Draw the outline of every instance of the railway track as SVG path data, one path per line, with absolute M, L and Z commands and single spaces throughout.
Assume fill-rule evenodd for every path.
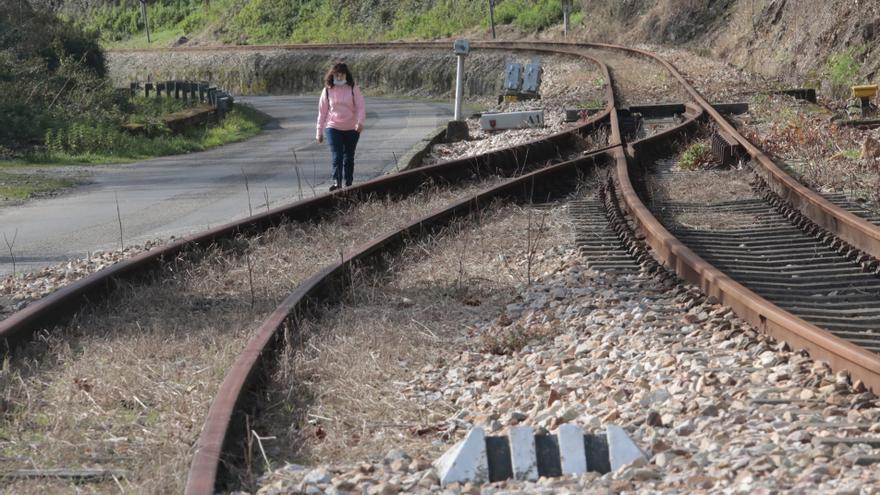
M 606 164 L 613 173 L 615 192 L 602 198 L 578 200 L 571 205 L 580 225 L 579 245 L 595 267 L 612 270 L 636 270 L 640 263 L 655 266 L 636 248 L 646 245 L 665 267 L 731 307 L 751 325 L 831 363 L 835 369 L 846 369 L 871 388 L 880 389 L 880 361 L 873 352 L 873 338 L 852 336 L 852 322 L 827 317 L 837 310 L 854 309 L 861 300 L 842 297 L 822 313 L 808 307 L 793 306 L 791 312 L 779 307 L 785 294 L 761 290 L 790 285 L 791 275 L 804 275 L 786 267 L 778 276 L 756 276 L 764 264 L 745 269 L 738 256 L 769 254 L 772 247 L 805 237 L 803 247 L 815 242 L 763 200 L 707 205 L 666 204 L 668 213 L 687 208 L 752 212 L 760 225 L 733 232 L 703 232 L 667 228 L 669 218 L 656 219 L 636 191 L 641 177 L 630 177 L 632 165 L 652 163 L 701 120 L 708 119 L 735 139 L 750 157 L 757 175 L 778 195 L 817 225 L 873 257 L 880 253 L 880 230 L 864 218 L 861 211 L 851 212 L 795 183 L 738 133 L 669 65 L 646 52 L 605 45 L 547 44 L 513 43 L 503 47 L 583 55 L 614 52 L 652 59 L 670 72 L 693 101 L 683 119 L 667 123 L 675 126 L 623 147 L 616 108 L 612 105 L 579 133 L 611 121 L 611 146 L 580 158 L 526 173 L 440 210 L 352 251 L 300 284 L 261 325 L 228 373 L 208 413 L 189 473 L 187 493 L 213 493 L 234 445 L 231 433 L 242 418 L 242 403 L 268 365 L 283 331 L 297 332 L 297 318 L 325 299 L 328 289 L 346 284 L 345 275 L 353 264 L 365 262 L 399 246 L 405 239 L 441 228 L 453 219 L 467 216 L 499 198 L 518 201 L 561 194 L 570 190 L 580 177 Z M 123 266 L 91 278 L 0 324 L 0 334 L 14 343 L 55 318 L 46 312 L 77 305 L 82 297 L 98 295 L 113 279 L 139 273 L 190 245 L 213 242 L 222 237 L 264 228 L 281 218 L 306 219 L 331 209 L 342 195 L 328 195 L 191 238 L 162 251 L 148 253 Z M 390 195 L 412 190 L 427 179 L 456 180 L 484 169 L 509 173 L 522 168 L 515 158 L 523 155 L 524 147 L 418 170 L 370 182 L 348 193 L 350 199 L 370 194 Z M 880 285 L 830 251 L 814 251 L 810 260 L 778 258 L 778 263 L 790 264 L 818 260 L 826 271 L 810 280 L 824 291 L 850 287 L 855 280 L 864 281 L 861 290 L 878 291 Z M 552 156 L 567 138 L 559 135 L 527 145 L 531 157 L 537 162 Z M 604 220 L 619 214 L 609 207 L 611 196 L 640 234 L 627 234 Z M 441 44 L 378 44 L 375 48 L 438 48 Z M 864 311 L 864 326 L 874 325 L 878 312 Z M 478 43 L 475 48 L 501 48 L 500 44 Z M 830 273 L 841 279 L 839 288 L 827 279 Z M 767 241 L 754 241 L 754 235 L 763 235 Z M 270 49 L 304 49 L 296 46 Z
M 708 203 L 654 202 L 652 208 L 670 232 L 710 263 L 769 301 L 799 317 L 829 331 L 833 334 L 873 352 L 880 350 L 880 278 L 790 223 L 784 211 L 757 197 L 749 199 Z M 686 214 L 696 218 L 718 216 L 730 219 L 721 229 L 691 226 L 676 221 L 675 215 Z M 688 173 L 668 174 L 663 174 L 661 181 L 675 181 Z
M 29 343 L 32 334 L 50 329 L 80 309 L 82 301 L 98 301 L 106 295 L 135 290 L 141 277 L 148 276 L 148 284 L 162 283 L 162 278 L 181 269 L 178 257 L 194 252 L 193 258 L 198 259 L 200 250 L 210 250 L 214 244 L 236 246 L 242 237 L 258 239 L 264 235 L 275 236 L 273 228 L 295 222 L 327 221 L 347 212 L 351 205 L 369 200 L 395 201 L 421 191 L 429 184 L 453 185 L 495 175 L 514 176 L 538 168 L 566 153 L 569 146 L 582 150 L 583 141 L 578 137 L 597 132 L 602 136 L 610 115 L 607 109 L 581 125 L 567 131 L 510 148 L 418 169 L 374 180 L 336 194 L 325 195 L 284 207 L 206 232 L 144 254 L 87 278 L 35 303 L 0 323 L 0 331 L 8 350 L 15 355 L 24 343 L 23 366 L 35 352 L 39 359 L 39 342 Z M 469 211 L 472 206 L 466 199 L 451 213 L 423 219 L 409 230 L 417 233 Z M 225 298 L 209 294 L 204 301 L 184 297 L 184 308 L 191 303 L 197 313 L 215 308 L 222 312 Z M 522 196 L 525 190 L 522 182 L 495 189 L 492 194 L 501 196 L 510 195 L 512 188 L 520 188 L 515 195 Z M 397 232 L 374 247 L 377 254 L 388 245 L 394 245 L 406 237 Z M 312 278 L 317 284 L 313 289 L 320 293 L 331 284 L 325 277 Z M 148 330 L 165 340 L 170 349 L 180 345 L 174 337 L 163 337 L 145 324 Z M 135 326 L 140 330 L 140 320 L 127 321 L 116 318 L 116 325 L 123 327 Z M 95 381 L 84 380 L 75 385 L 88 395 Z M 179 366 L 179 362 L 165 363 L 162 358 L 149 363 L 165 372 L 166 365 Z M 141 404 L 150 391 L 142 390 L 135 397 L 135 404 Z M 224 338 L 235 335 L 248 326 L 247 322 L 230 323 L 243 326 Z M 112 308 L 98 305 L 94 313 L 113 312 Z M 595 159 L 589 155 L 578 162 L 589 164 Z M 92 322 L 88 312 L 77 321 Z M 529 192 L 539 194 L 544 186 L 540 184 Z M 230 270 L 241 270 L 240 263 L 236 263 Z M 134 318 L 151 318 L 144 312 Z M 244 374 L 253 376 L 254 370 L 249 368 Z M 120 303 L 119 298 L 112 297 L 110 303 Z M 254 291 L 252 282 L 251 303 L 253 308 Z M 121 352 L 127 351 L 124 343 L 119 345 Z M 247 265 L 250 271 L 252 262 L 248 260 Z M 184 264 L 182 269 L 193 270 Z M 575 177 L 566 177 L 571 183 Z

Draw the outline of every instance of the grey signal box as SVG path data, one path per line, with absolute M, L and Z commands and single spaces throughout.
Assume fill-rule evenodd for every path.
M 531 95 L 537 95 L 541 80 L 541 73 L 542 71 L 540 63 L 533 62 L 526 65 L 525 71 L 523 78 L 522 92 Z
M 504 87 L 505 92 L 509 94 L 515 94 L 519 93 L 522 83 L 522 65 L 514 62 L 507 64 L 505 72 Z
M 454 45 L 453 47 L 455 55 L 463 56 L 467 56 L 469 53 L 469 42 L 463 39 L 459 39 L 454 41 Z

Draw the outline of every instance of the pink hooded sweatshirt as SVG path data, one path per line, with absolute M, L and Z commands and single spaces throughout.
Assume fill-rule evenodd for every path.
M 322 136 L 325 128 L 331 128 L 343 131 L 354 130 L 357 124 L 363 125 L 366 115 L 363 95 L 358 87 L 346 84 L 341 86 L 333 86 L 322 91 L 319 103 L 319 112 L 317 122 L 317 137 Z

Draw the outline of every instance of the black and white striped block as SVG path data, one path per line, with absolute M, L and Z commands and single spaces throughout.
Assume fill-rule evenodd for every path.
M 556 434 L 536 435 L 530 426 L 512 427 L 508 436 L 486 436 L 482 428 L 475 427 L 459 442 L 434 463 L 439 475 L 442 487 L 454 482 L 464 483 L 468 482 L 483 483 L 509 479 L 526 480 L 537 480 L 540 476 L 555 477 L 566 475 L 579 475 L 589 471 L 604 473 L 617 470 L 640 459 L 647 460 L 647 456 L 620 426 L 608 425 L 604 434 L 585 434 L 579 426 L 568 424 L 560 426 Z

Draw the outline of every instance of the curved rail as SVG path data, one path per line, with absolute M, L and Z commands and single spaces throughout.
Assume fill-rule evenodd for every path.
M 675 66 L 661 57 L 649 51 L 618 45 L 598 43 L 546 42 L 501 42 L 484 41 L 471 43 L 473 47 L 487 49 L 514 49 L 583 55 L 575 52 L 579 49 L 588 48 L 622 51 L 647 58 L 662 65 L 683 87 L 688 93 L 722 129 L 731 135 L 747 152 L 758 166 L 756 170 L 778 195 L 793 205 L 814 222 L 852 245 L 876 258 L 880 258 L 880 227 L 834 204 L 802 184 L 782 170 L 764 153 L 738 132 L 686 79 Z M 370 44 L 336 44 L 305 45 L 299 44 L 277 45 L 254 45 L 219 47 L 185 47 L 161 49 L 126 49 L 114 50 L 120 53 L 137 52 L 179 52 L 230 51 L 352 49 L 387 49 L 430 48 L 449 49 L 449 42 L 390 42 Z
M 737 131 L 684 77 L 675 66 L 656 54 L 643 50 L 615 45 L 595 43 L 590 43 L 593 47 L 627 51 L 653 60 L 663 65 L 715 122 L 723 130 L 733 136 L 759 166 L 754 168 L 775 192 L 815 223 L 857 248 L 876 258 L 880 258 L 880 227 L 836 205 L 809 188 L 805 186 L 782 170 L 763 152 Z
M 698 286 L 708 295 L 716 297 L 721 303 L 732 307 L 737 314 L 757 328 L 797 348 L 806 349 L 813 358 L 826 361 L 836 370 L 845 369 L 873 390 L 880 390 L 880 355 L 868 351 L 834 335 L 780 308 L 739 283 L 704 260 L 670 233 L 653 215 L 638 196 L 630 178 L 627 159 L 622 150 L 617 148 L 614 152 L 616 162 L 615 177 L 624 207 L 640 228 L 657 259 L 666 267 L 684 279 Z M 672 129 L 647 139 L 656 139 L 685 132 L 700 115 L 694 115 L 687 121 Z M 640 150 L 639 141 L 631 144 L 630 149 Z
M 880 390 L 880 355 L 866 350 L 834 335 L 780 308 L 732 279 L 702 259 L 673 236 L 657 221 L 640 200 L 630 180 L 625 159 L 618 158 L 616 173 L 622 199 L 627 209 L 645 233 L 646 240 L 663 264 L 674 271 L 682 278 L 700 286 L 703 290 L 733 308 L 738 315 L 756 327 L 796 348 L 807 350 L 813 358 L 825 361 L 836 371 L 846 370 L 874 391 Z M 743 136 L 693 88 L 674 66 L 660 57 L 647 51 L 607 44 L 590 44 L 595 47 L 628 51 L 658 61 L 679 81 L 705 113 L 744 147 L 758 166 L 752 168 L 783 198 L 790 202 L 809 219 L 845 241 L 875 257 L 880 257 L 880 226 L 875 225 L 835 205 L 798 182 L 776 166 L 766 155 Z M 635 161 L 640 161 L 639 152 L 640 145 L 637 141 L 629 146 Z
M 730 306 L 742 317 L 757 327 L 797 347 L 807 349 L 816 358 L 828 361 L 835 369 L 846 368 L 872 388 L 880 390 L 880 360 L 874 355 L 788 313 L 747 289 L 699 257 L 666 230 L 653 216 L 638 197 L 629 176 L 628 158 L 622 147 L 616 109 L 612 109 L 609 116 L 612 126 L 612 147 L 602 152 L 613 157 L 617 182 L 624 205 L 646 236 L 646 240 L 660 261 L 684 279 L 699 285 L 704 291 Z M 327 279 L 344 265 L 344 261 L 335 267 L 328 267 L 291 296 L 261 331 L 262 336 L 242 359 L 242 365 L 228 375 L 209 414 L 188 479 L 187 494 L 211 493 L 218 473 L 220 458 L 235 407 L 248 384 L 271 339 L 299 306 Z M 672 65 L 647 52 L 610 45 L 552 43 L 543 46 L 563 46 L 570 52 L 570 47 L 621 49 L 657 60 L 672 73 L 694 98 L 698 106 L 689 105 L 686 122 L 671 130 L 632 144 L 627 148 L 635 161 L 655 151 L 671 133 L 680 133 L 694 126 L 698 120 L 708 114 L 723 128 L 738 139 L 760 165 L 769 160 L 730 126 L 680 74 Z M 571 165 L 567 162 L 508 182 L 501 187 L 552 174 Z M 376 242 L 391 243 L 390 237 Z M 475 46 L 490 46 L 492 43 L 480 43 Z M 462 208 L 463 202 L 450 208 Z M 321 48 L 341 48 L 337 46 L 322 46 Z M 374 248 L 367 246 L 363 254 Z
M 325 216 L 351 198 L 407 194 L 415 190 L 427 180 L 442 180 L 453 181 L 487 173 L 515 174 L 522 170 L 526 160 L 536 162 L 557 156 L 559 150 L 574 136 L 590 132 L 609 120 L 613 103 L 613 93 L 609 84 L 606 90 L 607 108 L 580 125 L 567 130 L 507 148 L 376 178 L 332 194 L 324 194 L 283 206 L 180 239 L 172 243 L 157 247 L 99 271 L 60 289 L 17 312 L 0 322 L 0 347 L 5 347 L 7 352 L 26 341 L 38 330 L 58 324 L 80 309 L 85 300 L 95 301 L 107 295 L 119 281 L 136 279 L 159 267 L 163 260 L 171 260 L 189 248 L 208 245 L 242 234 L 262 231 L 285 220 L 301 221 Z M 605 67 L 600 61 L 572 52 L 566 54 L 583 57 L 599 66 Z M 608 82 L 608 69 L 604 68 L 604 73 Z M 536 51 L 553 51 L 547 48 Z
M 612 146 L 581 159 L 546 168 L 506 182 L 482 194 L 415 222 L 403 231 L 388 235 L 357 250 L 356 254 L 324 269 L 301 285 L 266 321 L 227 375 L 209 413 L 188 478 L 187 494 L 213 493 L 219 469 L 220 458 L 235 409 L 281 327 L 309 302 L 320 296 L 321 291 L 341 275 L 348 263 L 366 259 L 380 250 L 390 248 L 406 235 L 440 226 L 454 216 L 464 215 L 490 198 L 517 195 L 516 191 L 529 181 L 547 188 L 556 180 L 595 165 L 610 155 L 614 161 L 616 179 L 624 206 L 646 236 L 646 240 L 663 264 L 731 307 L 742 317 L 757 327 L 800 348 L 808 349 L 815 358 L 826 360 L 836 369 L 846 368 L 876 391 L 880 388 L 880 358 L 775 306 L 712 266 L 671 235 L 653 216 L 638 197 L 629 176 L 627 155 L 622 147 L 609 75 L 609 108 L 600 116 L 612 122 Z M 783 172 L 762 152 L 736 131 L 670 63 L 647 51 L 607 44 L 475 42 L 473 47 L 503 50 L 517 49 L 586 56 L 577 51 L 586 48 L 620 50 L 649 58 L 663 65 L 683 86 L 700 108 L 692 112 L 684 125 L 692 125 L 698 114 L 705 113 L 744 147 L 757 164 L 756 172 L 763 176 L 778 194 L 795 205 L 811 220 L 860 249 L 880 258 L 880 228 L 832 204 Z M 224 47 L 220 50 L 279 50 L 368 48 L 387 49 L 414 48 L 448 48 L 448 42 L 330 45 L 276 45 L 245 47 Z M 412 171 L 426 178 L 436 173 L 459 177 L 474 166 L 473 159 L 463 159 L 455 166 L 444 164 Z M 314 214 L 321 207 L 331 208 L 341 195 L 325 195 L 305 202 L 309 207 L 298 204 L 292 206 L 300 214 Z M 386 184 L 382 178 L 371 181 L 372 192 L 392 193 L 391 187 L 413 187 L 407 178 Z M 635 161 L 648 152 L 649 143 L 634 142 L 629 148 Z M 250 221 L 223 227 L 229 235 L 258 226 Z M 478 166 L 505 168 L 499 155 L 485 158 Z M 173 48 L 177 51 L 213 51 L 216 47 Z M 365 186 L 348 194 L 368 193 Z M 98 280 L 104 284 L 113 279 L 112 275 Z M 163 253 L 174 255 L 183 247 Z M 154 263 L 162 255 L 152 255 Z M 116 267 L 123 276 L 126 269 Z M 651 136 L 658 144 L 662 138 Z M 0 337 L 4 326 L 0 324 Z
M 365 244 L 343 259 L 323 269 L 303 283 L 281 303 L 263 323 L 227 373 L 212 403 L 199 438 L 188 476 L 186 491 L 188 495 L 209 495 L 214 493 L 220 471 L 222 455 L 233 427 L 235 413 L 258 373 L 265 364 L 265 358 L 286 325 L 295 325 L 295 315 L 304 312 L 322 296 L 322 290 L 341 278 L 352 262 L 365 260 L 382 250 L 391 249 L 409 235 L 440 227 L 453 218 L 469 215 L 498 197 L 515 197 L 524 198 L 565 187 L 576 182 L 581 173 L 608 159 L 607 150 L 620 147 L 621 139 L 613 106 L 614 98 L 609 69 L 602 62 L 589 58 L 601 67 L 608 83 L 606 90 L 607 109 L 590 121 L 597 124 L 609 118 L 611 125 L 610 146 L 593 152 L 584 157 L 542 169 L 508 181 L 424 217 L 397 231 Z
M 269 350 L 287 325 L 296 330 L 295 316 L 305 312 L 323 296 L 324 290 L 344 277 L 353 262 L 363 262 L 383 251 L 391 250 L 408 237 L 437 229 L 447 224 L 452 219 L 469 215 L 489 205 L 495 198 L 517 198 L 525 200 L 534 195 L 544 197 L 556 190 L 569 188 L 583 174 L 608 160 L 608 150 L 620 148 L 614 145 L 578 159 L 538 170 L 507 181 L 424 217 L 395 232 L 387 234 L 355 249 L 354 253 L 323 269 L 302 284 L 282 302 L 269 318 L 265 320 L 227 374 L 212 404 L 199 439 L 189 473 L 186 492 L 190 495 L 215 493 L 215 486 L 220 468 L 222 454 L 230 433 L 234 414 L 258 372 L 264 365 Z

